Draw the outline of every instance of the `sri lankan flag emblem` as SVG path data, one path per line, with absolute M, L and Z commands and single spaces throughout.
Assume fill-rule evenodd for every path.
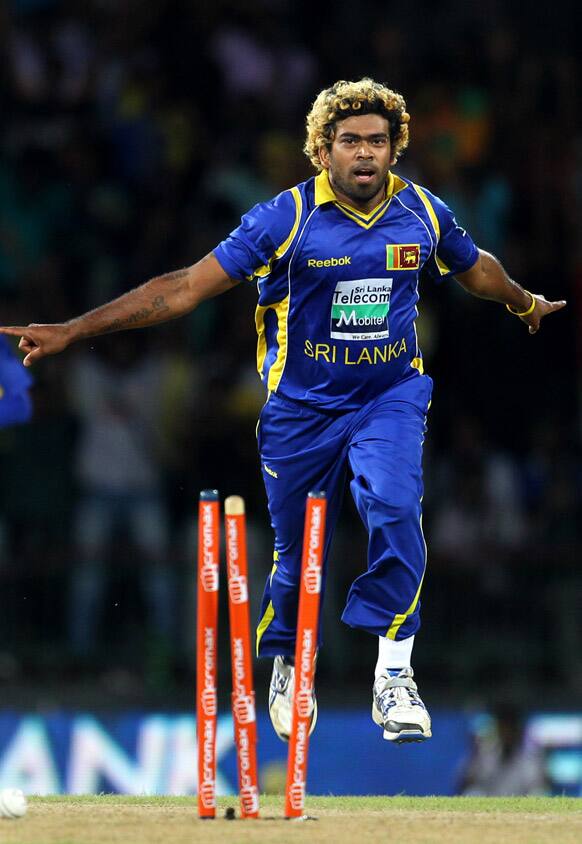
M 420 244 L 406 244 L 402 245 L 387 245 L 387 270 L 414 270 L 419 269 L 420 261 Z

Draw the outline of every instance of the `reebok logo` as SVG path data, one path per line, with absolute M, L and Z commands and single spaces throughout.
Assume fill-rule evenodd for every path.
M 333 258 L 319 259 L 308 259 L 307 264 L 308 267 L 313 268 L 334 267 L 351 265 L 351 256 L 344 256 L 339 258 L 331 257 Z

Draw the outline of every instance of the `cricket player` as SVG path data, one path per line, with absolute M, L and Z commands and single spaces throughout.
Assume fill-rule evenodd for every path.
M 240 282 L 257 285 L 258 370 L 268 394 L 258 424 L 258 445 L 275 541 L 273 566 L 266 585 L 257 636 L 258 655 L 274 658 L 269 707 L 274 729 L 284 741 L 290 735 L 298 588 L 305 500 L 310 489 L 326 490 L 328 502 L 326 561 L 348 471 L 352 495 L 369 535 L 367 565 L 351 586 L 342 620 L 377 637 L 379 648 L 373 688 L 372 718 L 391 742 L 423 741 L 431 736 L 431 721 L 414 681 L 411 660 L 414 638 L 420 624 L 420 596 L 427 559 L 421 520 L 423 491 L 421 457 L 433 381 L 425 372 L 415 330 L 420 273 L 439 281 L 453 276 L 470 294 L 502 304 L 535 334 L 544 316 L 565 306 L 525 290 L 509 277 L 496 258 L 477 247 L 443 202 L 426 189 L 391 171 L 409 142 L 409 118 L 403 96 L 366 77 L 356 82 L 339 81 L 318 95 L 307 118 L 306 152 L 318 175 L 253 208 L 217 248 L 193 266 L 155 278 L 111 302 L 63 324 L 5 328 L 1 330 L 19 336 L 26 366 L 85 337 L 155 324 L 184 315 L 206 299 L 227 291 Z M 312 729 L 318 714 L 313 698 Z
M 32 379 L 30 375 L 23 367 L 21 362 L 14 354 L 8 342 L 4 337 L 0 337 L 0 428 L 2 428 L 29 421 L 32 415 L 32 402 L 29 391 L 32 384 Z

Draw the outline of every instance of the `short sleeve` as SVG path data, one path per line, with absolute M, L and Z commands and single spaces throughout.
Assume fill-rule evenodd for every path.
M 297 187 L 282 193 L 269 202 L 258 204 L 242 217 L 240 225 L 223 241 L 213 250 L 214 255 L 227 274 L 232 278 L 238 280 L 252 280 L 257 276 L 264 276 L 269 273 L 273 261 L 283 257 L 290 246 L 297 228 L 301 207 L 301 201 Z
M 423 188 L 424 193 L 428 199 L 438 223 L 437 230 L 438 239 L 436 249 L 436 253 L 433 257 L 434 266 L 430 267 L 431 274 L 441 279 L 463 272 L 471 268 L 477 260 L 479 254 L 478 249 L 471 237 L 458 223 L 451 209 L 441 200 Z

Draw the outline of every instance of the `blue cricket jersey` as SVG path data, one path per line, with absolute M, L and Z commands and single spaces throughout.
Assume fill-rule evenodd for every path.
M 8 342 L 4 337 L 0 336 L 0 428 L 19 423 L 28 421 L 32 414 L 32 404 L 29 394 L 29 389 L 32 384 L 33 380 L 27 370 L 14 354 Z
M 445 204 L 426 189 L 391 173 L 388 177 L 386 199 L 367 215 L 337 200 L 325 171 L 249 211 L 238 226 L 213 252 L 226 273 L 233 279 L 257 281 L 259 296 L 256 318 L 258 337 L 257 362 L 259 373 L 267 389 L 321 409 L 355 410 L 402 379 L 423 371 L 416 333 L 419 274 L 425 267 L 433 277 L 443 278 L 470 268 L 478 258 L 478 249 Z

